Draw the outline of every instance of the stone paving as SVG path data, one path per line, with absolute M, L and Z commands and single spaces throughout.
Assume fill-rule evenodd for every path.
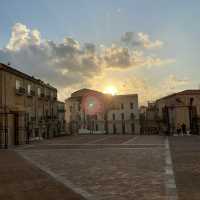
M 12 150 L 0 150 L 0 156 L 1 160 L 0 169 L 0 200 L 62 200 L 84 200 L 84 198 L 62 184 L 47 174 L 40 170 L 29 162 L 25 160 L 20 156 Z
M 173 163 L 176 182 L 178 197 L 179 200 L 199 200 L 200 198 L 200 137 L 198 136 L 186 136 L 182 137 L 170 137 L 170 141 L 171 151 Z
M 116 136 L 94 135 L 86 135 L 84 136 L 79 136 L 58 138 L 30 146 L 27 148 L 19 148 L 17 151 L 21 154 L 35 163 L 54 173 L 63 180 L 67 180 L 74 187 L 91 195 L 94 200 L 102 199 L 105 200 L 168 200 L 165 185 L 165 154 L 164 137 L 154 136 L 138 136 L 122 135 Z

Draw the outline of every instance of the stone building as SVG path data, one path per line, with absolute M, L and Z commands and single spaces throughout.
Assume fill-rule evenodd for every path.
M 159 128 L 157 120 L 157 111 L 156 104 L 153 102 L 148 102 L 148 105 L 146 106 L 141 106 L 140 109 L 140 118 L 141 134 L 144 135 L 152 135 L 159 134 Z
M 0 64 L 0 142 L 1 146 L 3 146 L 23 144 L 34 138 L 49 138 L 54 136 L 57 132 L 58 117 L 57 96 L 57 89 L 47 84 L 42 81 L 17 70 L 9 66 L 4 64 Z
M 187 131 L 191 131 L 192 134 L 199 134 L 200 132 L 200 90 L 184 90 L 186 91 L 179 92 L 162 98 L 156 101 L 156 106 L 158 111 L 157 116 L 159 124 L 160 129 L 165 132 L 171 134 L 176 133 L 177 128 L 185 123 Z
M 57 106 L 58 110 L 57 108 L 58 114 L 58 124 L 56 136 L 62 135 L 67 133 L 64 131 L 66 130 L 65 115 L 65 103 L 60 101 L 57 101 Z
M 139 121 L 138 98 L 137 94 L 125 95 L 114 95 L 114 96 L 102 93 L 97 91 L 86 89 L 82 89 L 71 94 L 71 97 L 66 100 L 65 103 L 66 114 L 65 115 L 66 124 L 70 133 L 92 133 L 96 134 L 100 133 L 111 134 L 139 134 L 140 130 Z

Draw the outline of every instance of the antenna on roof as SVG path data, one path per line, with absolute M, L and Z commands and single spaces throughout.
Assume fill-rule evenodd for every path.
M 9 66 L 12 64 L 9 62 L 6 64 Z

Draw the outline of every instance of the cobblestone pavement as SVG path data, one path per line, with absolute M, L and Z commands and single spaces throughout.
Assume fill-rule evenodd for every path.
M 88 135 L 83 136 L 79 136 L 59 138 L 53 140 L 45 141 L 41 144 L 36 144 L 24 149 L 22 148 L 18 150 L 22 155 L 39 165 L 52 172 L 63 179 L 68 181 L 75 187 L 92 195 L 94 200 L 102 199 L 105 200 L 168 200 L 165 189 L 165 156 L 164 137 L 154 136 L 130 136 L 126 135 L 122 136 Z
M 177 189 L 179 200 L 199 200 L 200 198 L 200 137 L 198 136 L 186 136 L 184 137 L 171 137 L 170 140 L 171 151 L 174 168 Z
M 47 174 L 43 172 L 36 167 L 19 156 L 18 154 L 11 150 L 0 150 L 0 156 L 1 160 L 0 169 L 0 200 L 62 200 L 83 200 L 84 198 L 77 194 L 73 192 L 73 191 L 51 177 Z

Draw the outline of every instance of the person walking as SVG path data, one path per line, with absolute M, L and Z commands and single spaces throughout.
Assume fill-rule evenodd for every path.
M 181 126 L 182 131 L 183 135 L 186 135 L 186 125 L 183 123 Z
M 179 136 L 181 133 L 181 129 L 180 124 L 178 124 L 177 129 L 177 135 Z

